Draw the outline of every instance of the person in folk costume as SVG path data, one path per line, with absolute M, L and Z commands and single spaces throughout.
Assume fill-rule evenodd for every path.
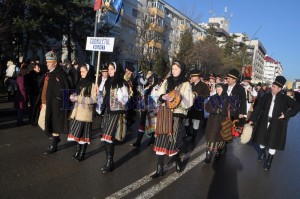
M 252 115 L 249 119 L 249 123 L 255 125 L 254 132 L 253 142 L 257 143 L 260 147 L 260 151 L 257 160 L 260 161 L 264 160 L 266 158 L 264 165 L 264 170 L 269 170 L 271 166 L 272 161 L 275 154 L 276 150 L 284 150 L 285 146 L 287 132 L 287 128 L 289 119 L 297 114 L 300 110 L 300 104 L 294 100 L 282 93 L 282 89 L 285 83 L 286 83 L 286 79 L 282 76 L 277 76 L 272 84 L 271 93 L 266 93 L 263 97 L 259 102 Z M 266 148 L 270 149 L 268 155 L 266 155 Z
M 15 92 L 15 96 L 14 107 L 16 108 L 17 112 L 17 125 L 20 126 L 24 125 L 23 121 L 23 117 L 24 113 L 28 108 L 29 96 L 28 77 L 28 72 L 26 64 L 22 65 L 20 69 L 20 73 L 17 76 L 16 81 L 17 87 L 17 91 Z
M 246 93 L 246 99 L 247 111 L 246 109 L 247 115 L 247 119 L 248 117 L 248 115 L 251 110 L 251 107 L 254 101 L 254 99 L 257 95 L 257 93 L 255 89 L 255 88 L 252 87 L 251 82 L 252 78 L 247 76 L 246 76 L 241 84 L 244 88 Z
M 50 137 L 52 137 L 52 143 L 49 147 L 44 154 L 50 154 L 56 152 L 58 143 L 61 141 L 60 136 L 61 133 L 68 133 L 68 107 L 65 107 L 65 105 L 68 105 L 68 101 L 64 101 L 64 95 L 63 90 L 69 90 L 69 84 L 67 75 L 59 65 L 58 67 L 58 62 L 57 55 L 51 51 L 46 54 L 47 69 L 48 67 L 49 72 L 45 77 L 41 96 L 42 100 L 42 106 L 47 105 L 43 108 L 46 108 L 45 119 L 45 133 Z
M 212 158 L 213 152 L 216 152 L 214 159 L 216 160 L 221 156 L 223 148 L 225 147 L 225 141 L 222 137 L 220 132 L 222 128 L 221 124 L 228 116 L 229 101 L 228 98 L 227 93 L 224 93 L 223 90 L 224 85 L 220 83 L 219 83 L 217 84 L 216 85 L 216 94 L 210 97 L 208 102 L 206 103 L 205 107 L 206 111 L 210 113 L 208 119 L 205 131 L 206 141 L 207 139 L 206 154 L 205 163 L 210 163 Z
M 153 98 L 154 97 L 153 93 L 158 83 L 158 77 L 150 71 L 148 71 L 146 78 L 147 83 L 144 88 L 143 99 L 144 107 L 142 107 L 141 112 L 140 124 L 136 141 L 137 142 L 130 144 L 135 147 L 139 147 L 144 134 L 146 133 L 146 134 L 151 136 L 150 142 L 149 142 L 148 146 L 154 143 L 155 137 L 154 138 L 155 130 L 155 120 L 157 113 L 156 109 L 157 109 L 156 103 L 155 102 Z
M 224 87 L 224 88 L 223 92 L 227 93 L 229 99 L 230 109 L 231 120 L 233 121 L 238 119 L 241 126 L 245 121 L 245 119 L 247 116 L 246 108 L 247 110 L 246 101 L 246 95 L 244 87 L 239 83 L 238 82 L 239 77 L 240 73 L 235 69 L 231 69 L 227 75 L 227 83 Z M 227 141 L 224 148 L 224 152 L 227 152 Z
M 192 91 L 194 95 L 194 103 L 193 105 L 188 112 L 187 118 L 186 118 L 184 122 L 186 134 L 185 138 L 192 136 L 191 140 L 189 141 L 193 142 L 195 141 L 198 130 L 199 129 L 200 121 L 204 119 L 204 100 L 208 97 L 210 96 L 210 92 L 206 84 L 201 81 L 200 76 L 201 78 L 200 70 L 196 69 L 194 69 L 190 71 L 190 77 L 192 84 Z M 191 134 L 190 129 L 190 122 L 191 121 L 193 126 L 193 130 Z
M 103 133 L 104 133 L 100 141 L 104 141 L 106 145 L 106 164 L 101 169 L 103 174 L 113 171 L 114 167 L 113 159 L 114 155 L 114 139 L 121 139 L 117 137 L 117 133 L 125 134 L 126 128 L 126 120 L 125 115 L 127 107 L 127 103 L 129 99 L 129 89 L 127 84 L 123 77 L 124 77 L 124 73 L 123 69 L 121 65 L 113 62 L 108 65 L 108 73 L 109 77 L 105 84 L 104 92 L 104 98 L 102 106 L 102 113 L 104 110 Z
M 211 73 L 213 74 L 210 74 L 209 79 L 209 84 L 210 96 L 217 94 L 216 93 L 215 85 L 216 83 L 216 78 L 215 74 Z
M 138 77 L 137 75 L 136 79 L 138 87 L 137 89 L 141 96 L 142 95 L 143 97 L 144 88 L 146 87 L 147 81 L 147 77 L 144 77 L 144 75 L 143 71 L 139 71 L 138 73 Z
M 156 125 L 156 137 L 154 145 L 154 150 L 156 153 L 158 159 L 157 168 L 156 172 L 150 178 L 156 178 L 160 176 L 164 175 L 163 166 L 164 168 L 164 156 L 167 155 L 170 157 L 172 157 L 176 164 L 176 172 L 180 173 L 182 169 L 181 160 L 178 153 L 179 130 L 179 126 L 182 124 L 184 117 L 186 117 L 188 110 L 193 104 L 193 97 L 192 88 L 190 84 L 185 76 L 186 72 L 186 66 L 182 61 L 177 61 L 172 64 L 171 76 L 166 79 L 162 84 L 157 94 L 158 98 L 158 103 L 161 103 L 161 106 L 159 107 Z M 169 93 L 174 90 L 178 90 L 182 98 L 179 105 L 175 109 L 171 109 L 166 108 L 166 102 L 175 100 L 170 98 Z
M 103 97 L 104 97 L 103 93 L 105 86 L 105 84 L 108 78 L 108 68 L 109 67 L 105 66 L 101 69 L 101 77 L 99 78 L 98 87 L 97 103 L 96 106 L 96 113 L 100 115 L 101 113 L 101 106 L 103 102 Z
M 88 144 L 90 144 L 91 134 L 92 129 L 93 113 L 94 105 L 96 102 L 96 89 L 93 84 L 95 77 L 95 72 L 93 67 L 88 64 L 82 64 L 80 67 L 80 71 L 81 77 L 76 86 L 76 92 L 70 96 L 70 100 L 75 103 L 70 118 L 71 118 L 70 125 L 70 129 L 67 140 L 69 141 L 73 141 L 77 142 L 76 151 L 72 158 L 78 161 L 84 160 L 86 149 Z
M 124 79 L 127 83 L 129 87 L 130 99 L 130 101 L 127 114 L 126 116 L 127 122 L 127 126 L 129 127 L 135 122 L 134 118 L 136 114 L 136 109 L 138 109 L 137 104 L 138 106 L 139 98 L 137 88 L 137 82 L 133 76 L 135 71 L 135 70 L 134 66 L 130 65 L 127 65 L 125 69 Z

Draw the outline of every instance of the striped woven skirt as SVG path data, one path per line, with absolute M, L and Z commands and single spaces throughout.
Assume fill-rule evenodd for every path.
M 124 119 L 123 114 L 110 114 L 106 112 L 105 113 L 103 122 L 102 127 L 104 133 L 102 136 L 101 141 L 105 141 L 111 143 L 113 143 L 113 140 L 114 138 L 115 140 L 117 131 L 119 131 L 119 124 L 122 119 Z
M 207 142 L 207 150 L 212 151 L 216 151 L 221 150 L 223 149 L 225 145 L 225 141 L 220 141 L 222 142 Z
M 172 130 L 172 134 L 157 134 L 156 132 L 156 137 L 154 145 L 154 151 L 155 151 L 157 155 L 166 155 L 171 156 L 169 157 L 176 155 L 178 152 L 178 148 L 177 150 L 178 144 L 179 129 L 181 122 L 182 124 L 182 118 L 177 117 L 173 117 L 172 123 L 173 121 Z
M 92 126 L 92 122 L 84 122 L 75 120 L 71 120 L 70 123 L 70 132 L 67 139 L 69 141 L 75 141 L 79 143 L 80 144 L 90 143 L 91 134 Z

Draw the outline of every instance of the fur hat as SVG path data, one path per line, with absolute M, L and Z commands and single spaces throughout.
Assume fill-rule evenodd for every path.
M 54 51 L 49 51 L 49 52 L 45 54 L 46 60 L 47 61 L 57 61 L 58 59 L 56 53 L 52 52 Z
M 13 62 L 12 61 L 8 61 L 7 63 L 7 67 L 11 66 L 12 64 L 13 66 Z
M 240 137 L 240 140 L 242 144 L 247 144 L 250 140 L 252 136 L 253 128 L 253 127 L 248 123 L 244 125 L 243 131 Z

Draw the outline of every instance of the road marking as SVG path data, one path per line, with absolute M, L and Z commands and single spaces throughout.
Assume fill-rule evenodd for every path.
M 169 176 L 161 181 L 157 184 L 153 186 L 146 191 L 136 197 L 136 199 L 144 199 L 151 198 L 158 193 L 171 184 L 186 173 L 197 165 L 205 159 L 206 155 L 204 152 L 203 154 L 198 157 L 194 160 L 188 163 L 184 170 L 180 173 L 174 173 Z
M 108 199 L 114 199 L 121 198 L 138 189 L 152 180 L 152 178 L 150 178 L 150 175 L 154 173 L 156 171 L 154 171 L 149 174 L 131 184 L 118 191 L 107 197 L 105 198 Z M 206 148 L 206 143 L 195 148 L 193 151 L 186 154 L 185 153 L 184 160 L 189 158 L 199 152 L 205 148 Z M 182 173 L 182 174 L 186 173 L 185 170 L 190 167 L 188 166 L 187 165 L 185 169 Z M 174 165 L 169 168 L 170 169 L 175 166 Z M 179 175 L 182 176 L 179 174 L 175 173 L 175 175 Z M 186 164 L 189 165 L 190 163 Z M 200 158 L 202 156 L 201 154 Z M 192 162 L 194 162 L 193 160 Z

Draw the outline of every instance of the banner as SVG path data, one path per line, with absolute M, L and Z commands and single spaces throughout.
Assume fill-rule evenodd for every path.
M 86 50 L 96 51 L 107 52 L 113 52 L 114 43 L 115 39 L 114 37 L 87 37 L 86 48 Z

